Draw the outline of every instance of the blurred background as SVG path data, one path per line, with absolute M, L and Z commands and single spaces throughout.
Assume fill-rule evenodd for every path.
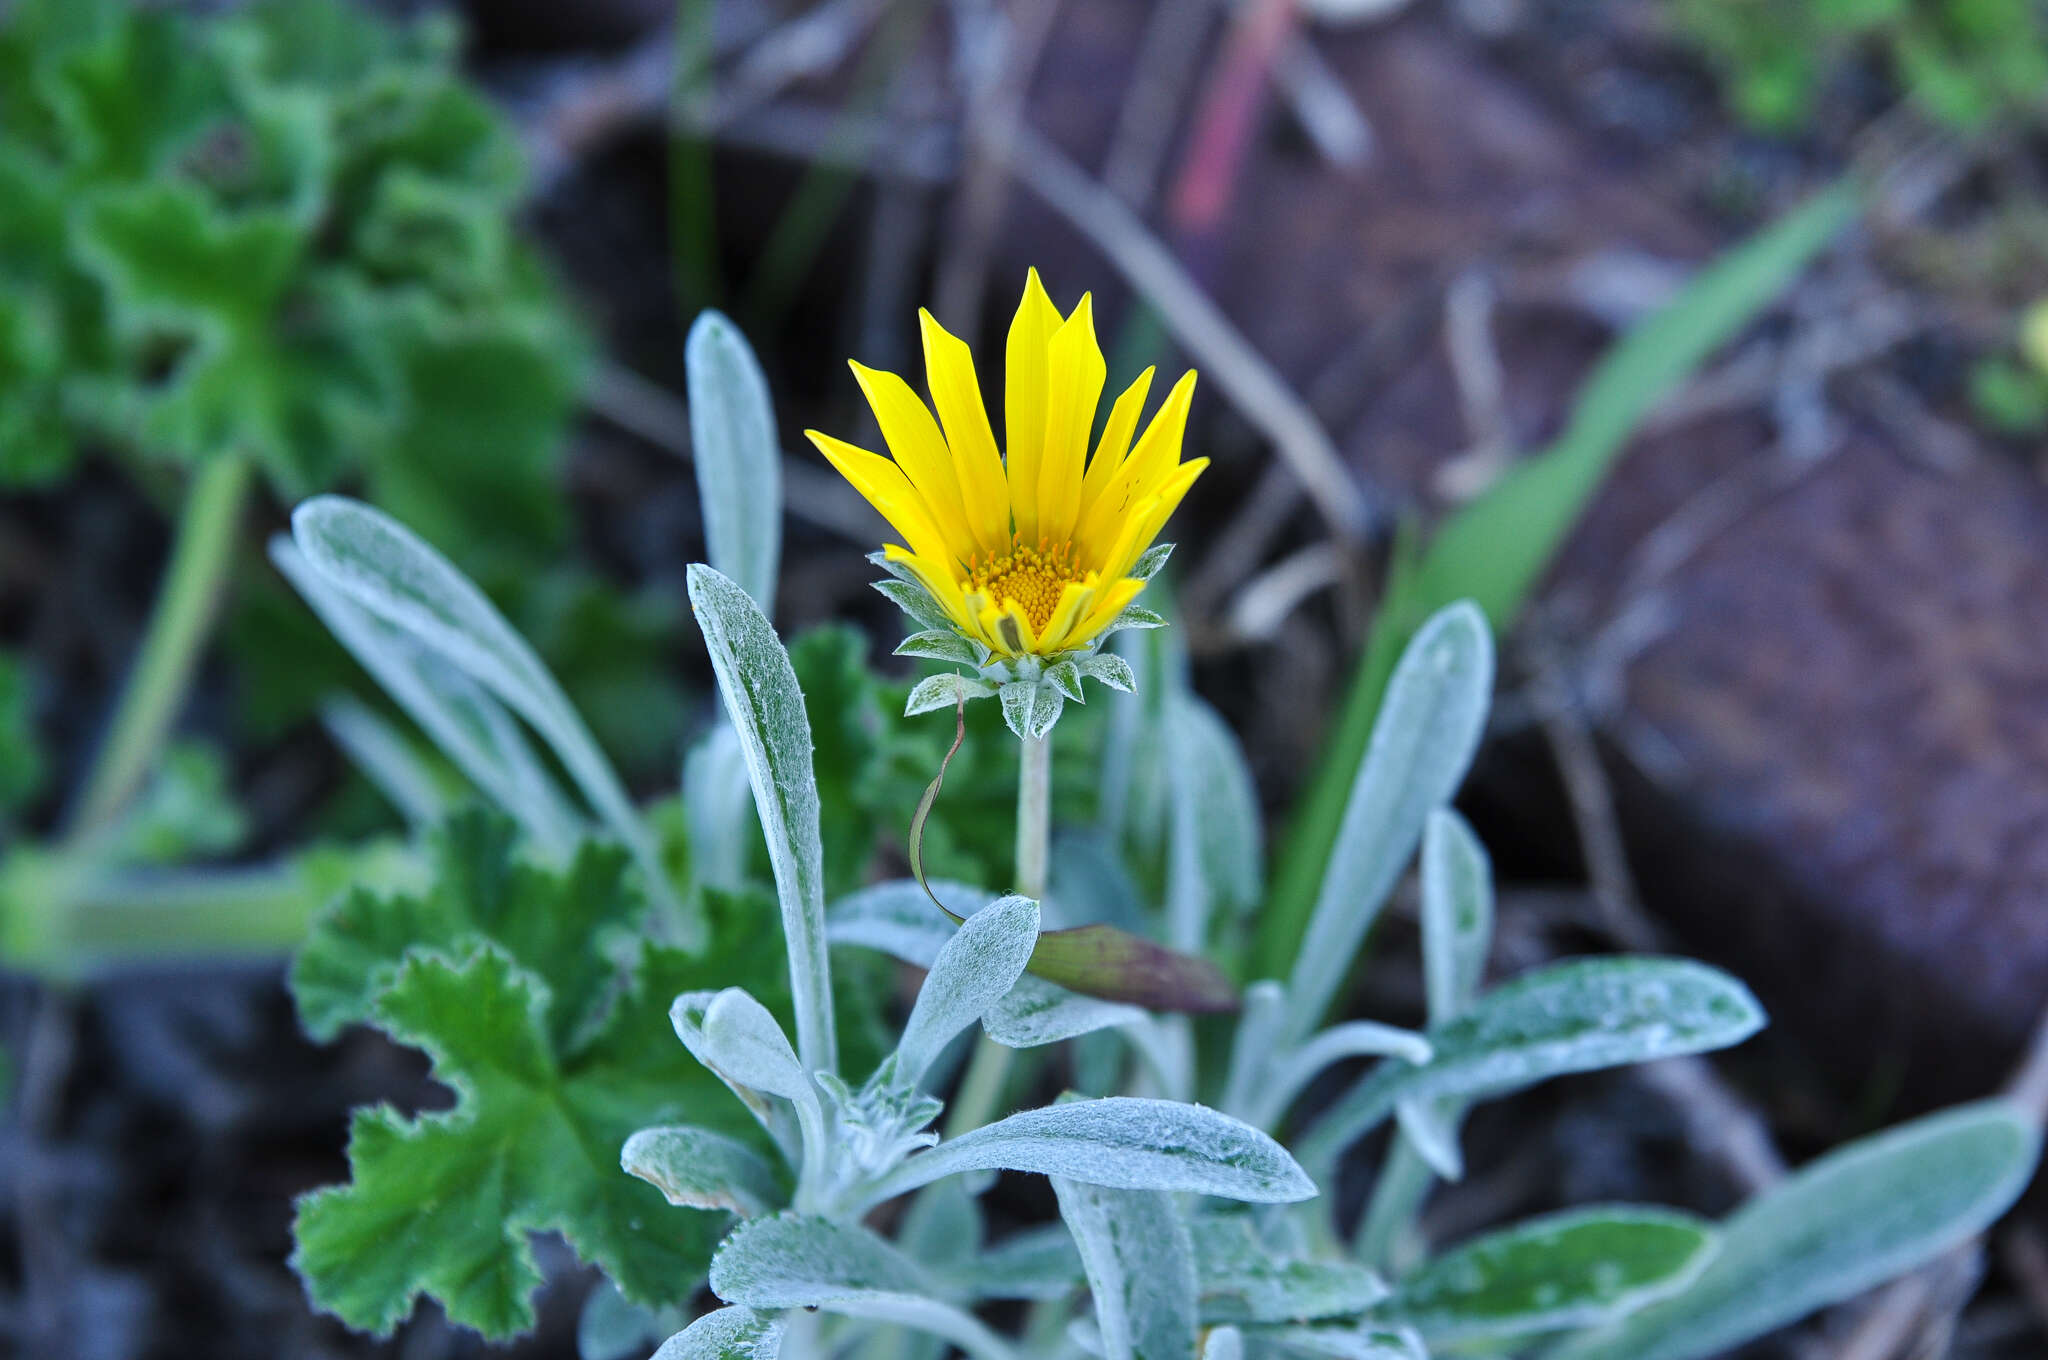
M 1202 370 L 1188 445 L 1215 460 L 1177 517 L 1174 604 L 1197 686 L 1236 726 L 1281 830 L 1355 709 L 1373 621 L 1438 524 L 1495 505 L 1437 577 L 1499 586 L 1505 669 L 1493 733 L 1461 804 L 1493 851 L 1504 889 L 1500 972 L 1609 945 L 1693 953 L 1751 981 L 1775 1025 L 1724 1063 L 1575 1080 L 1473 1122 L 1475 1177 L 1435 1202 L 1433 1233 L 1590 1197 L 1664 1199 L 1717 1212 L 1824 1145 L 2006 1081 L 2048 998 L 2048 13 L 2034 0 L 639 0 L 125 5 L 106 0 L 0 0 L 0 935 L 6 1123 L 0 1129 L 0 1330 L 24 1356 L 462 1356 L 481 1348 L 427 1308 L 381 1345 L 310 1313 L 286 1264 L 291 1195 L 342 1177 L 346 1109 L 368 1099 L 445 1105 L 418 1057 L 363 1034 L 324 1048 L 300 1037 L 277 963 L 324 887 L 349 880 L 399 820 L 349 768 L 344 693 L 375 694 L 262 556 L 295 499 L 325 489 L 364 495 L 413 525 L 484 583 L 549 660 L 638 792 L 671 790 L 681 744 L 708 716 L 709 671 L 683 604 L 682 569 L 704 555 L 683 393 L 683 333 L 702 307 L 725 310 L 761 353 L 789 453 L 780 625 L 857 621 L 887 654 L 901 623 L 867 584 L 883 524 L 795 435 L 809 425 L 875 445 L 845 358 L 920 378 L 918 306 L 975 344 L 988 385 L 1028 266 L 1064 308 L 1091 291 L 1115 389 L 1149 363 Z M 1916 1278 L 1917 1296 L 1848 1307 L 1758 1354 L 1849 1359 L 2048 1354 L 2048 1234 L 2024 1214 L 1979 1252 Z M 1396 913 L 1359 995 L 1383 1019 L 1420 1014 L 1412 909 Z M 1751 306 L 1685 292 L 1727 250 L 1801 232 Z M 146 905 L 186 893 L 217 902 L 217 938 L 153 947 Z M 570 1355 L 587 1273 L 561 1271 L 525 1355 Z M 1494 495 L 1541 458 L 1573 469 L 1532 503 Z M 1617 339 L 1683 296 L 1692 308 L 1605 369 Z

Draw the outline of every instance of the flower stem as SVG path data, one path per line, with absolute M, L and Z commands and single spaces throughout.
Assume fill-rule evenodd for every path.
M 1016 892 L 1042 902 L 1047 875 L 1050 835 L 1051 741 L 1049 736 L 1023 740 L 1020 758 L 1014 883 Z M 1014 1051 L 982 1035 L 947 1113 L 944 1134 L 949 1139 L 985 1124 L 999 1101 Z
M 1050 833 L 1051 741 L 1050 735 L 1023 741 L 1020 762 L 1015 870 L 1015 889 L 1018 893 L 1042 902 L 1046 883 Z
M 68 839 L 79 842 L 112 821 L 146 776 L 165 735 L 183 702 L 207 638 L 230 561 L 252 470 L 244 459 L 223 454 L 205 465 L 194 478 L 180 512 L 170 561 L 142 644 L 103 745 L 70 819 Z

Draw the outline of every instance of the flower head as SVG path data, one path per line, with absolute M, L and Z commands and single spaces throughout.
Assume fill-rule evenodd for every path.
M 813 430 L 807 436 L 903 538 L 885 549 L 886 565 L 926 591 L 948 628 L 998 659 L 1053 658 L 1087 649 L 1110 630 L 1145 585 L 1140 561 L 1208 459 L 1181 462 L 1181 445 L 1195 374 L 1184 374 L 1140 434 L 1138 421 L 1154 374 L 1149 368 L 1113 404 L 1091 459 L 1087 449 L 1107 374 L 1087 295 L 1063 318 L 1033 270 L 1007 339 L 1004 454 L 999 453 L 967 345 L 920 312 L 927 378 L 937 416 L 901 378 L 853 363 L 854 373 L 873 409 L 893 461 Z

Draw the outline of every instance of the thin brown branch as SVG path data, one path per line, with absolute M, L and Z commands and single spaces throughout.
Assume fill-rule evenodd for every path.
M 1366 533 L 1372 519 L 1364 491 L 1348 470 L 1330 438 L 1303 401 L 1186 273 L 1174 256 L 1118 198 L 1081 172 L 1061 151 L 1029 127 L 1019 127 L 1009 167 L 1038 196 L 1089 238 L 1157 312 L 1171 333 L 1210 374 L 1241 414 L 1267 437 L 1306 488 L 1319 511 L 1342 541 L 1355 541 Z

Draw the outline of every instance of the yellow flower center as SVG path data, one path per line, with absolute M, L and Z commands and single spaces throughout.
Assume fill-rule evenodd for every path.
M 1041 536 L 1035 548 L 1014 540 L 1009 552 L 984 561 L 978 553 L 969 558 L 968 592 L 984 593 L 999 605 L 1012 600 L 1018 604 L 1034 630 L 1044 630 L 1058 605 L 1066 584 L 1081 581 L 1083 574 L 1074 562 L 1074 548 L 1068 541 L 1053 545 Z

